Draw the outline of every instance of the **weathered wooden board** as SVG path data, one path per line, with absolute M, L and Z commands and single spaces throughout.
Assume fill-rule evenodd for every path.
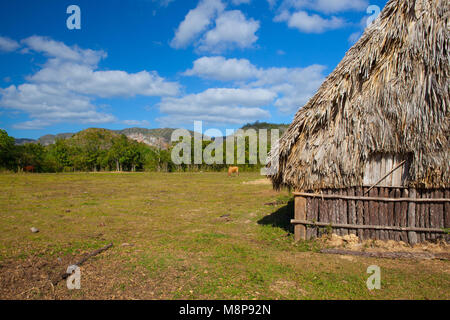
M 312 204 L 313 198 L 306 198 L 306 219 L 311 221 L 312 219 Z M 312 238 L 311 232 L 311 228 L 308 226 L 306 226 L 306 239 L 308 240 Z
M 398 165 L 398 164 L 407 159 L 405 155 L 381 154 L 373 155 L 366 164 L 364 171 L 363 184 L 366 185 L 371 185 L 375 184 L 378 180 L 382 178 Z M 404 186 L 409 168 L 408 161 L 402 167 L 396 170 L 391 174 L 386 177 L 383 181 L 379 183 L 379 186 L 387 187 L 388 186 Z
M 387 225 L 391 226 L 395 226 L 394 213 L 394 208 L 395 204 L 393 202 L 389 202 L 387 206 Z M 395 196 L 395 189 L 389 188 L 388 189 L 388 195 L 390 198 L 394 198 Z M 388 231 L 389 239 L 395 239 L 395 231 Z
M 450 203 L 445 203 L 444 206 L 444 227 L 446 228 L 450 228 Z M 446 190 L 445 193 L 445 198 L 450 198 L 450 190 Z
M 379 215 L 379 203 L 375 201 L 369 201 L 370 219 L 369 217 L 370 225 L 379 225 L 378 217 Z M 380 231 L 376 230 L 372 230 L 370 234 L 370 237 L 374 239 L 380 239 Z M 370 190 L 369 195 L 371 197 L 377 197 L 378 195 L 378 188 L 372 188 L 374 189 Z
M 347 224 L 348 222 L 348 208 L 347 201 L 341 200 L 339 200 L 339 204 L 340 210 L 339 209 L 340 215 L 340 216 L 339 220 L 341 224 Z M 348 235 L 348 229 L 341 229 L 341 234 L 344 235 Z M 347 195 L 347 190 L 345 189 L 341 189 L 340 192 L 341 195 Z
M 355 200 L 352 200 L 348 201 L 348 222 L 351 224 L 357 224 L 356 213 L 356 202 Z M 348 195 L 353 196 L 355 195 L 355 188 L 349 188 L 348 191 Z M 356 231 L 355 229 L 351 229 L 347 231 L 350 233 L 348 234 L 352 234 L 356 235 Z
M 310 221 L 318 221 L 318 200 L 315 198 L 307 198 L 307 219 Z M 308 226 L 306 232 L 306 239 L 311 239 L 317 237 L 317 228 L 314 226 Z
M 444 228 L 450 228 L 450 203 L 445 203 L 444 206 Z M 445 190 L 445 198 L 450 198 L 450 190 Z M 450 241 L 450 235 L 446 235 L 445 238 L 446 241 Z
M 356 203 L 356 216 L 357 224 L 359 225 L 363 225 L 364 223 L 364 202 L 361 200 L 357 200 Z M 364 231 L 359 229 L 357 230 L 357 234 L 360 239 L 364 239 Z M 363 188 L 361 187 L 357 187 L 356 190 L 356 195 L 361 196 L 363 192 Z
M 323 200 L 319 198 L 318 213 L 318 221 L 324 222 L 328 222 L 328 213 L 326 205 L 326 200 Z M 318 236 L 320 236 L 323 234 L 319 233 L 318 232 Z M 320 228 L 319 230 L 321 230 Z
M 339 206 L 338 201 L 334 200 L 333 199 L 332 204 L 333 209 L 331 213 L 332 215 L 332 220 L 333 224 L 335 224 L 339 223 Z M 335 229 L 335 233 L 338 235 L 342 235 L 341 230 L 339 229 Z M 335 194 L 339 194 L 339 190 L 335 189 L 331 191 Z
M 369 201 L 364 201 L 364 209 L 363 224 L 370 225 L 370 208 Z M 370 230 L 364 230 L 364 239 L 370 239 L 371 237 L 371 235 Z M 363 193 L 365 193 L 367 192 L 369 188 L 368 187 L 364 187 L 363 189 Z
M 380 225 L 387 225 L 387 203 L 383 202 L 380 203 L 380 208 L 379 213 L 380 213 L 379 217 L 379 221 Z M 389 195 L 387 189 L 383 187 L 381 187 L 379 192 L 379 196 L 382 197 L 388 197 Z M 381 240 L 387 240 L 388 238 L 388 231 L 383 230 L 380 232 L 380 236 Z
M 425 220 L 427 215 L 426 210 L 426 203 L 420 203 L 419 214 L 419 226 L 421 227 L 425 227 Z M 426 192 L 426 190 L 421 190 L 420 192 L 420 196 L 421 198 L 425 198 Z M 422 242 L 426 240 L 426 235 L 425 233 L 421 233 L 420 236 Z
M 410 202 L 409 204 L 408 202 L 408 207 L 407 226 L 410 227 L 415 227 L 415 223 L 416 221 L 415 217 L 416 213 L 416 203 L 412 202 Z M 408 232 L 408 240 L 410 244 L 414 244 L 417 243 L 417 236 L 416 232 Z M 409 190 L 409 194 L 410 198 L 416 198 L 416 190 L 413 188 Z
M 430 207 L 428 203 L 425 203 L 424 210 L 424 227 L 430 227 Z M 429 198 L 429 194 L 428 190 L 424 190 L 423 193 L 423 198 Z M 429 234 L 425 234 L 425 240 L 429 240 L 430 237 Z
M 401 204 L 400 202 L 396 202 L 394 206 L 394 225 L 397 226 L 401 226 Z M 397 188 L 394 191 L 394 197 L 396 198 L 400 198 L 401 196 L 401 190 Z M 396 241 L 400 241 L 401 239 L 401 234 L 400 232 L 396 232 L 394 236 L 394 240 Z
M 302 197 L 295 197 L 295 205 L 294 203 L 295 211 L 295 219 L 305 219 L 306 217 L 306 198 Z M 306 238 L 306 227 L 302 225 L 295 225 L 294 230 L 294 235 L 295 241 L 305 240 Z

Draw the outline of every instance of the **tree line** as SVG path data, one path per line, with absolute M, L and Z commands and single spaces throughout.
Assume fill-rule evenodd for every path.
M 6 131 L 0 129 L 0 169 L 16 172 L 21 172 L 27 167 L 32 167 L 34 172 L 88 172 L 111 171 L 161 171 L 165 172 L 186 171 L 223 171 L 228 168 L 228 164 L 206 164 L 203 160 L 202 164 L 194 164 L 194 160 L 189 164 L 175 164 L 170 157 L 174 144 L 167 149 L 156 148 L 130 139 L 123 135 L 116 134 L 104 129 L 89 129 L 82 131 L 68 139 L 57 139 L 54 144 L 44 146 L 39 143 L 29 143 L 21 145 L 15 145 L 15 139 L 9 136 Z M 249 164 L 249 141 L 246 139 L 245 152 L 246 164 L 239 165 L 241 171 L 257 171 L 263 166 L 259 163 Z M 202 141 L 202 152 L 211 142 L 213 141 Z M 223 149 L 225 153 L 226 146 L 224 142 Z M 195 143 L 192 139 L 192 148 Z

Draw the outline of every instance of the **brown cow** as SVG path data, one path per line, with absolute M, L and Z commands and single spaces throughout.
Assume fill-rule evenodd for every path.
M 228 168 L 228 176 L 230 176 L 234 173 L 236 173 L 238 177 L 239 175 L 239 168 L 237 167 L 232 167 L 232 166 Z
M 24 168 L 25 172 L 34 172 L 35 167 L 31 165 L 26 166 Z

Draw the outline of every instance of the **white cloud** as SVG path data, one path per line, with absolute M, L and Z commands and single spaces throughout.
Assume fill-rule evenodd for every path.
M 185 72 L 184 75 L 229 82 L 236 88 L 220 88 L 210 89 L 197 94 L 192 94 L 179 98 L 164 98 L 159 105 L 160 111 L 169 115 L 158 120 L 162 125 L 185 124 L 195 120 L 200 120 L 223 124 L 229 123 L 234 124 L 241 124 L 252 121 L 268 118 L 270 113 L 262 107 L 273 105 L 285 114 L 293 113 L 305 104 L 317 90 L 325 78 L 324 74 L 325 66 L 315 65 L 304 68 L 258 68 L 246 59 L 227 59 L 221 56 L 212 57 L 202 57 L 193 62 L 193 67 Z
M 197 94 L 190 94 L 180 98 L 164 98 L 159 105 L 160 111 L 169 115 L 158 119 L 159 122 L 165 125 L 171 125 L 191 122 L 195 120 L 200 120 L 211 123 L 230 124 L 240 124 L 270 117 L 270 113 L 260 107 L 270 104 L 276 96 L 275 93 L 265 89 L 257 88 L 239 89 L 241 88 L 211 88 Z
M 27 121 L 20 123 L 15 124 L 14 123 L 13 128 L 23 130 L 35 130 L 44 128 L 51 125 L 52 123 L 48 121 L 45 121 L 37 119 L 35 120 Z
M 303 106 L 316 91 L 324 80 L 324 76 L 325 66 L 318 65 L 314 65 L 304 68 L 258 68 L 245 59 L 227 59 L 220 57 L 204 57 L 200 58 L 194 62 L 194 67 L 186 72 L 185 75 L 196 76 L 203 78 L 227 81 L 234 81 L 234 83 L 244 89 L 260 89 L 269 91 L 273 93 L 273 100 L 270 102 L 282 112 L 287 113 L 295 112 L 299 107 Z
M 203 57 L 194 61 L 194 65 L 192 69 L 186 71 L 184 74 L 190 76 L 199 76 L 199 77 L 212 79 L 225 81 L 246 80 L 256 76 L 258 69 L 250 63 L 250 61 L 246 59 L 227 59 L 221 56 L 217 56 L 213 57 Z
M 340 28 L 346 25 L 346 23 L 343 19 L 335 17 L 334 16 L 329 19 L 322 18 L 322 17 L 316 14 L 309 15 L 306 11 L 299 11 L 292 14 L 287 11 L 284 11 L 275 18 L 275 22 L 286 21 L 290 28 L 295 28 L 302 32 L 309 33 L 322 33 L 326 31 Z
M 218 13 L 222 12 L 225 7 L 221 0 L 201 0 L 195 9 L 190 10 L 175 32 L 175 36 L 170 43 L 173 48 L 184 48 L 194 41 L 202 33 L 206 30 Z
M 250 48 L 259 39 L 255 34 L 261 24 L 250 17 L 248 20 L 240 10 L 231 10 L 225 11 L 226 4 L 220 0 L 201 0 L 195 9 L 190 10 L 178 27 L 170 44 L 175 49 L 185 48 L 193 44 L 198 51 L 203 52 L 219 53 L 231 49 L 240 48 L 238 49 Z M 238 5 L 246 3 L 250 3 L 250 0 L 233 0 L 231 4 Z
M 292 8 L 297 9 L 308 9 L 327 14 L 340 12 L 351 11 L 361 11 L 366 9 L 368 5 L 368 0 L 284 0 L 279 8 L 286 9 Z
M 148 127 L 150 124 L 150 122 L 146 120 L 123 120 L 122 123 L 128 126 L 146 127 Z
M 232 3 L 235 5 L 248 4 L 252 1 L 250 0 L 232 0 Z
M 174 111 L 180 103 L 186 105 L 191 105 L 194 109 L 198 106 L 239 106 L 239 105 L 248 107 L 250 106 L 255 107 L 269 104 L 277 95 L 268 90 L 258 88 L 254 89 L 224 88 L 210 88 L 198 94 L 190 94 L 180 98 L 164 98 L 161 104 L 161 111 Z M 184 110 L 180 110 L 181 113 Z
M 208 110 L 210 114 L 192 115 L 194 114 L 174 114 L 157 118 L 156 120 L 162 127 L 181 127 L 191 125 L 195 121 L 201 121 L 209 125 L 241 125 L 263 119 L 268 119 L 270 116 L 269 112 L 259 108 L 237 108 L 221 107 Z
M 215 21 L 215 28 L 207 32 L 200 42 L 199 51 L 206 51 L 216 53 L 237 47 L 241 49 L 250 48 L 256 42 L 258 38 L 255 34 L 260 25 L 259 22 L 251 18 L 247 20 L 241 11 L 237 10 L 223 12 Z
M 17 86 L 13 85 L 5 89 L 0 89 L 0 94 L 2 97 L 0 101 L 0 106 L 3 107 L 20 111 L 27 113 L 32 120 L 21 123 L 15 125 L 16 128 L 27 129 L 32 129 L 41 128 L 57 122 L 98 123 L 104 123 L 116 121 L 115 117 L 110 114 L 98 112 L 96 107 L 91 103 L 89 98 L 79 95 L 73 93 L 60 87 L 56 87 L 44 84 L 33 84 L 28 83 Z
M 6 52 L 11 52 L 17 50 L 20 46 L 18 42 L 13 40 L 9 38 L 0 36 L 0 53 L 1 51 Z
M 277 4 L 277 0 L 267 0 L 268 3 L 270 8 L 272 9 Z
M 178 94 L 179 88 L 178 83 L 167 82 L 155 72 L 143 71 L 131 74 L 124 71 L 117 70 L 105 71 L 98 71 L 87 65 L 57 60 L 50 60 L 43 68 L 33 75 L 27 78 L 29 81 L 37 83 L 51 83 L 81 94 L 97 96 L 102 98 L 122 96 L 120 97 L 128 97 L 137 95 L 152 96 L 159 96 L 174 95 Z
M 367 11 L 365 12 L 372 14 L 371 16 L 367 15 L 362 18 L 359 23 L 359 30 L 356 31 L 351 34 L 348 38 L 348 42 L 352 45 L 353 45 L 360 39 L 363 34 L 365 29 L 371 24 L 369 20 L 369 19 L 374 19 L 373 14 L 373 13 L 377 13 L 376 12 L 369 10 L 371 9 L 375 9 L 369 7 Z M 376 11 L 377 8 L 379 11 L 380 7 L 374 6 Z M 373 20 L 372 21 L 373 24 Z
M 350 35 L 348 39 L 349 43 L 353 45 L 354 44 L 358 41 L 362 34 L 362 32 L 361 31 L 357 31 L 355 32 L 354 32 Z
M 329 16 L 330 14 L 351 11 L 364 11 L 368 6 L 368 0 L 283 0 L 277 10 L 277 14 L 274 19 L 275 22 L 285 21 L 290 28 L 295 28 L 304 33 L 322 33 L 327 31 L 341 28 L 346 26 L 349 24 L 342 18 L 334 16 Z M 317 13 L 326 14 L 325 18 Z M 315 11 L 316 13 L 311 13 L 311 11 Z
M 154 3 L 155 1 L 159 2 L 160 6 L 163 7 L 168 7 L 169 4 L 175 0 L 153 0 Z
M 97 51 L 89 49 L 81 49 L 76 46 L 70 47 L 61 42 L 58 42 L 46 37 L 37 36 L 33 36 L 20 41 L 28 47 L 26 48 L 37 52 L 44 53 L 47 57 L 56 58 L 65 61 L 70 61 L 84 64 L 89 65 L 96 65 L 99 61 L 107 56 L 104 51 Z
M 17 128 L 38 128 L 60 122 L 97 123 L 104 123 L 118 121 L 113 115 L 99 111 L 93 101 L 98 98 L 120 97 L 128 97 L 137 95 L 150 96 L 171 96 L 179 93 L 179 84 L 174 82 L 168 82 L 153 71 L 143 71 L 131 74 L 121 70 L 99 71 L 97 64 L 107 55 L 102 51 L 97 51 L 68 46 L 63 43 L 46 38 L 34 36 L 22 41 L 30 53 L 36 52 L 42 53 L 49 58 L 40 70 L 26 78 L 27 82 L 18 86 L 12 85 L 4 89 L 0 88 L 0 107 L 16 110 L 28 114 L 31 120 L 16 125 Z
M 326 68 L 325 66 L 317 65 L 312 65 L 305 68 L 274 68 L 264 69 L 260 72 L 259 79 L 248 84 L 251 87 L 266 88 L 276 92 L 278 96 L 273 105 L 278 108 L 281 112 L 290 114 L 294 112 L 307 103 L 321 85 L 325 79 L 324 72 Z
M 318 11 L 322 12 L 327 13 L 341 12 L 354 10 L 359 11 L 366 9 L 368 5 L 368 0 L 318 0 L 313 2 L 312 7 Z

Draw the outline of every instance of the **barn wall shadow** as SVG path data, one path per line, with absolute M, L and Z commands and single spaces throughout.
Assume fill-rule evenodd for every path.
M 257 222 L 258 224 L 263 225 L 270 225 L 274 227 L 279 227 L 292 234 L 294 231 L 293 225 L 289 221 L 294 218 L 294 200 L 290 200 L 285 206 L 279 208 L 271 214 L 264 217 Z

